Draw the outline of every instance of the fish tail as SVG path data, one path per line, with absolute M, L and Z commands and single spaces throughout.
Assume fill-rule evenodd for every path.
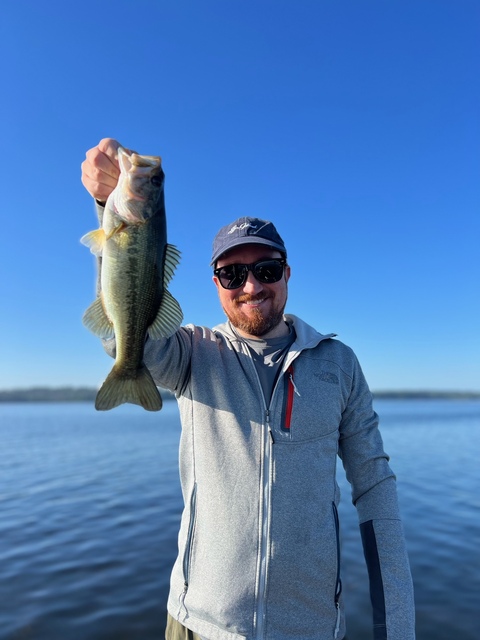
M 97 394 L 95 402 L 95 408 L 100 411 L 109 410 L 123 403 L 130 403 L 137 404 L 149 411 L 159 411 L 162 407 L 162 400 L 159 392 L 147 367 L 143 363 L 138 370 L 131 372 L 126 372 L 116 365 L 112 369 Z

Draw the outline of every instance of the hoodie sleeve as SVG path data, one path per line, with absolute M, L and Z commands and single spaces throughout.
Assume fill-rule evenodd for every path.
M 414 640 L 415 636 L 414 623 L 414 608 L 413 589 L 401 522 L 399 520 L 373 519 L 360 524 L 360 529 L 369 578 L 373 618 L 374 640 Z
M 190 378 L 192 343 L 192 332 L 190 327 L 180 327 L 174 335 L 167 339 L 155 340 L 147 339 L 144 351 L 144 361 L 149 369 L 156 384 L 173 392 L 178 397 L 186 387 Z
M 395 477 L 388 463 L 389 459 L 384 450 L 381 436 L 378 427 L 378 417 L 372 406 L 372 397 L 359 364 L 355 358 L 351 390 L 340 428 L 339 453 L 352 489 L 352 500 L 357 509 L 365 558 L 368 571 L 373 614 L 374 640 L 415 640 L 415 622 L 413 588 L 403 529 L 399 511 Z

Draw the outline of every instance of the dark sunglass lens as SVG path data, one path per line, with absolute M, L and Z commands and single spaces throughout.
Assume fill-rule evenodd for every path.
M 237 265 L 233 264 L 221 268 L 219 272 L 219 278 L 223 287 L 229 289 L 234 289 L 238 288 L 244 284 L 245 278 L 245 274 L 246 270 L 243 265 Z
M 266 283 L 273 283 L 277 282 L 281 279 L 283 272 L 283 264 L 278 261 L 264 261 L 256 264 L 254 268 L 254 274 L 257 279 L 261 282 Z
M 260 282 L 267 284 L 276 283 L 281 279 L 283 275 L 285 260 L 263 260 L 251 265 L 241 264 L 232 264 L 216 269 L 214 273 L 218 277 L 223 288 L 228 289 L 237 289 L 244 285 L 247 278 L 248 271 L 252 270 L 255 278 Z

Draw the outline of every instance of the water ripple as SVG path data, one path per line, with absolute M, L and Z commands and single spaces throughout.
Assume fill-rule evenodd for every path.
M 163 633 L 170 570 L 175 556 L 181 496 L 178 479 L 177 453 L 180 427 L 175 403 L 167 403 L 160 414 L 149 414 L 135 407 L 125 407 L 102 415 L 86 405 L 0 405 L 0 436 L 3 454 L 0 460 L 0 639 L 5 640 L 159 640 Z M 392 465 L 398 477 L 399 492 L 416 591 L 418 640 L 476 640 L 478 633 L 478 594 L 480 590 L 480 493 L 477 453 L 480 449 L 480 403 L 378 401 L 386 449 L 392 456 Z M 345 592 L 350 640 L 371 640 L 370 602 L 355 509 L 348 502 L 349 488 L 344 478 L 338 477 L 344 498 L 341 508 Z

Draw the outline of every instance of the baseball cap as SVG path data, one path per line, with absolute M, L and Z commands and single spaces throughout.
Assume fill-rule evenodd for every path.
M 213 265 L 222 254 L 231 249 L 240 245 L 247 244 L 262 244 L 278 250 L 286 255 L 286 249 L 283 241 L 272 222 L 258 218 L 250 217 L 242 217 L 220 229 L 214 239 L 211 265 Z

